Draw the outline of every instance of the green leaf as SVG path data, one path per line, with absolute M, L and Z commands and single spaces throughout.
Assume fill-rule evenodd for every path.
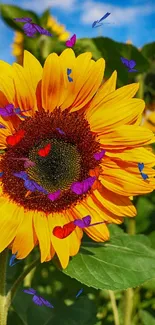
M 111 241 L 104 244 L 92 242 L 84 242 L 80 251 L 70 262 L 68 267 L 63 272 L 67 275 L 85 284 L 85 285 L 93 287 L 97 289 L 120 290 L 126 289 L 130 287 L 135 287 L 154 277 L 155 267 L 155 251 L 150 248 L 150 242 L 146 236 L 140 235 L 133 236 L 124 234 L 111 238 Z
M 155 42 L 154 42 L 147 44 L 143 46 L 141 52 L 144 56 L 145 57 L 150 60 L 152 61 L 155 60 Z
M 40 25 L 44 28 L 48 27 L 47 26 L 47 24 L 48 18 L 49 18 L 51 14 L 50 15 L 50 10 L 48 9 L 44 11 L 40 19 Z
M 139 312 L 141 320 L 143 325 L 155 325 L 155 317 L 153 317 L 150 313 L 146 312 L 148 311 L 140 310 L 140 312 Z
M 23 23 L 19 23 L 14 21 L 13 19 L 16 18 L 27 17 L 32 18 L 33 23 L 39 24 L 39 19 L 37 15 L 32 11 L 22 9 L 16 6 L 9 5 L 5 5 L 3 4 L 1 5 L 0 6 L 0 11 L 2 19 L 12 28 L 19 31 L 23 31 L 22 27 L 23 25 Z
M 138 198 L 137 209 L 137 215 L 135 221 L 136 219 L 136 231 L 137 233 L 141 233 L 147 230 L 149 227 L 151 223 L 151 218 L 152 214 L 154 217 L 154 205 L 149 198 L 150 197 L 145 197 L 143 196 Z

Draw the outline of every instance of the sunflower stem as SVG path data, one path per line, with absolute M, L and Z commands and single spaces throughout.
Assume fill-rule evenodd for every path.
M 120 325 L 119 318 L 118 310 L 115 297 L 115 293 L 113 291 L 109 290 L 108 289 L 109 293 L 109 294 L 111 302 L 113 312 L 114 318 L 114 324 L 116 325 Z
M 6 271 L 7 261 L 8 249 L 5 249 L 0 255 L 0 325 L 7 325 L 7 321 L 8 309 L 9 307 L 7 303 L 6 283 Z
M 11 302 L 13 299 L 17 290 L 18 290 L 18 288 L 23 281 L 24 279 L 32 270 L 34 268 L 40 263 L 40 257 L 38 258 L 25 268 L 25 269 L 16 280 L 13 284 L 11 288 L 7 294 L 7 303 L 9 307 L 11 303 Z
M 132 288 L 128 288 L 125 292 L 124 297 L 124 320 L 123 324 L 126 325 L 131 325 L 132 312 L 133 308 L 133 304 L 134 290 Z M 136 226 L 135 219 L 129 219 L 128 222 L 128 234 L 133 235 L 136 233 Z

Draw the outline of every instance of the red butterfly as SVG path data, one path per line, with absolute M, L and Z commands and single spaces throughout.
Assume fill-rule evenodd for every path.
M 7 144 L 11 145 L 12 146 L 13 146 L 20 142 L 22 138 L 23 138 L 25 134 L 25 130 L 20 130 L 18 131 L 13 135 L 11 136 L 8 136 L 6 139 Z
M 50 143 L 48 144 L 44 147 L 40 149 L 39 150 L 38 152 L 39 156 L 44 157 L 46 157 L 49 153 L 51 149 L 51 144 Z
M 60 226 L 56 226 L 53 230 L 53 235 L 57 237 L 58 238 L 63 239 L 70 235 L 74 230 L 76 227 L 72 221 L 66 224 L 62 227 Z

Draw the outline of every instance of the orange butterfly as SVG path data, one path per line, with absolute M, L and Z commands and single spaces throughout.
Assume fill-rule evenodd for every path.
M 40 149 L 39 150 L 38 152 L 39 156 L 44 157 L 46 157 L 49 153 L 51 149 L 51 144 L 50 143 L 48 144 L 44 147 Z
M 17 131 L 14 135 L 11 136 L 8 136 L 6 139 L 7 144 L 11 145 L 12 146 L 13 146 L 20 142 L 24 136 L 25 134 L 25 130 L 21 130 Z
M 62 239 L 67 237 L 68 236 L 73 232 L 76 227 L 73 222 L 72 220 L 71 222 L 70 222 L 66 224 L 62 227 L 60 226 L 56 226 L 53 230 L 53 235 L 57 237 L 58 238 Z

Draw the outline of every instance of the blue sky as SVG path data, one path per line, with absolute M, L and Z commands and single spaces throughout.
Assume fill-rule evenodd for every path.
M 37 13 L 40 14 L 49 7 L 51 8 L 51 13 L 60 23 L 65 25 L 67 30 L 72 34 L 76 33 L 77 38 L 101 36 L 109 37 L 120 42 L 126 42 L 126 40 L 131 40 L 134 45 L 141 48 L 145 44 L 155 41 L 155 4 L 154 0 L 111 0 L 107 1 L 99 0 L 9 0 L 0 0 L 0 3 L 13 4 L 23 8 L 33 10 Z M 11 53 L 11 44 L 13 40 L 13 30 L 3 23 L 2 19 L 0 17 L 0 59 L 11 63 L 15 60 Z M 94 20 L 100 19 L 106 12 L 110 12 L 111 14 L 104 23 L 111 23 L 109 24 L 105 24 L 100 28 L 92 28 L 91 26 Z

